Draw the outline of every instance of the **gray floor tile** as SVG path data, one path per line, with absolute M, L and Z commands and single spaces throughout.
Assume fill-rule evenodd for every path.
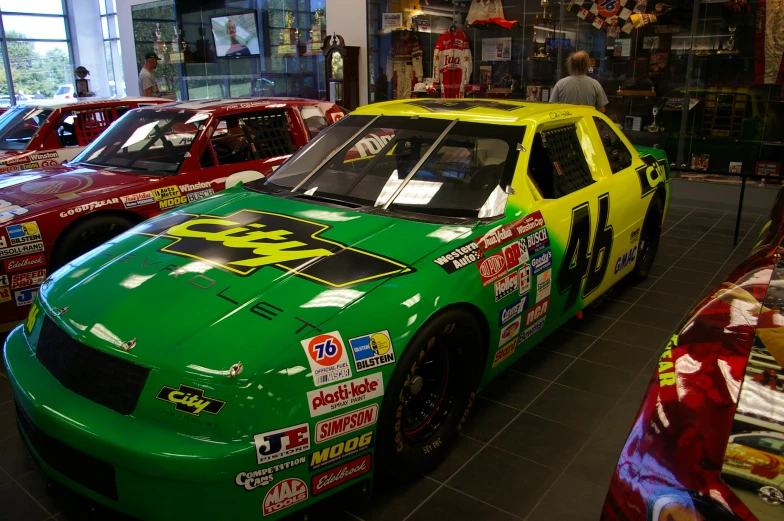
M 537 377 L 550 381 L 554 380 L 567 367 L 574 361 L 573 357 L 542 349 L 534 348 L 511 366 L 511 370 Z
M 663 345 L 669 337 L 670 332 L 665 330 L 640 325 L 628 322 L 619 321 L 612 326 L 603 336 L 602 338 L 652 350 L 657 350 Z
M 527 519 L 527 521 L 548 521 L 559 520 L 582 521 L 595 521 L 599 518 L 606 494 L 606 490 L 596 485 L 567 475 L 562 475 Z
M 503 429 L 519 412 L 518 410 L 513 408 L 477 397 L 468 420 L 462 430 L 462 434 L 481 442 L 486 443 Z
M 616 319 L 626 312 L 629 307 L 628 303 L 607 299 L 603 299 L 602 302 L 584 311 L 584 314 L 598 315 L 607 318 Z
M 355 505 L 345 505 L 348 511 L 366 521 L 400 521 L 413 511 L 423 501 L 439 487 L 438 483 L 425 477 L 421 477 L 403 485 L 395 486 L 375 487 L 372 499 Z
M 614 323 L 614 319 L 596 315 L 591 313 L 589 309 L 583 312 L 584 319 L 573 318 L 564 325 L 563 328 L 570 331 L 587 334 L 598 337 L 603 333 Z
M 565 355 L 576 357 L 586 350 L 590 345 L 596 341 L 598 337 L 573 332 L 563 329 L 559 329 L 554 332 L 541 343 L 537 347 L 541 349 L 552 351 Z
M 567 475 L 592 483 L 607 490 L 611 480 L 623 447 L 623 443 L 619 444 L 615 447 L 609 447 L 604 444 L 595 443 L 593 440 L 589 440 L 565 471 Z
M 34 470 L 36 465 L 18 434 L 0 442 L 0 467 L 14 479 L 22 476 Z
M 599 395 L 563 385 L 556 384 L 551 386 L 530 405 L 526 412 L 549 419 L 590 434 L 599 424 L 611 408 L 613 401 Z
M 637 304 L 644 307 L 677 313 L 684 314 L 692 308 L 696 299 L 691 297 L 682 297 L 668 294 L 660 293 L 654 290 L 649 290 L 645 295 L 640 298 Z
M 440 464 L 434 471 L 430 472 L 427 476 L 440 482 L 445 482 L 485 445 L 480 442 L 461 435 L 456 441 L 452 451 L 447 459 Z
M 678 296 L 695 298 L 700 295 L 705 284 L 707 284 L 712 279 L 708 278 L 704 283 L 698 284 L 668 279 L 661 279 L 651 286 L 651 290 L 659 292 L 676 295 Z
M 37 469 L 21 477 L 17 478 L 16 482 L 40 503 L 46 510 L 55 515 L 69 508 L 73 502 L 74 498 L 70 493 L 61 486 L 54 482 L 48 482 L 39 470 Z
M 24 492 L 16 482 L 10 482 L 0 487 L 0 513 L 7 514 L 11 514 L 8 520 L 31 521 L 43 521 L 51 517 L 51 514 L 45 510 L 32 498 Z
M 722 262 L 716 262 L 684 257 L 675 263 L 674 267 L 683 269 L 692 270 L 714 274 L 722 268 L 723 264 Z
M 492 445 L 545 466 L 559 472 L 565 468 L 587 439 L 589 434 L 583 431 L 531 414 L 523 413 L 493 441 Z
M 451 487 L 487 502 L 515 515 L 525 517 L 554 480 L 557 474 L 551 469 L 491 447 L 486 447 L 446 484 Z
M 704 284 L 710 281 L 715 273 L 707 270 L 701 271 L 696 271 L 696 270 L 673 267 L 667 272 L 667 279 L 675 281 L 680 281 L 695 284 Z
M 619 283 L 608 292 L 606 298 L 612 300 L 628 303 L 635 303 L 647 290 L 639 288 L 623 283 Z
M 532 376 L 511 371 L 506 371 L 500 375 L 480 392 L 480 397 L 490 400 L 521 410 L 527 407 L 549 384 L 549 382 Z
M 559 384 L 599 395 L 612 400 L 617 400 L 625 391 L 634 378 L 635 374 L 630 372 L 580 359 L 573 364 L 555 381 Z
M 474 521 L 478 520 L 497 521 L 512 521 L 520 518 L 500 510 L 475 498 L 448 487 L 444 487 L 438 491 L 430 498 L 410 517 L 408 521 L 435 521 L 439 520 L 460 521 Z
M 683 313 L 676 313 L 637 305 L 633 305 L 621 318 L 622 321 L 645 325 L 662 329 L 669 331 L 675 328 L 683 320 Z
M 600 339 L 591 346 L 580 358 L 600 364 L 608 365 L 622 370 L 637 373 L 642 370 L 655 354 L 650 350 L 636 347 L 604 339 Z

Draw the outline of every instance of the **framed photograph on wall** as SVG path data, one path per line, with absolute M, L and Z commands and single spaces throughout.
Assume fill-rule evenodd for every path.
M 763 175 L 767 176 L 780 177 L 780 163 L 767 161 L 757 161 L 755 164 L 755 175 Z M 761 184 L 780 184 L 781 180 L 766 178 L 761 180 Z
M 691 154 L 691 162 L 690 166 L 692 170 L 698 170 L 707 171 L 709 166 L 710 154 Z

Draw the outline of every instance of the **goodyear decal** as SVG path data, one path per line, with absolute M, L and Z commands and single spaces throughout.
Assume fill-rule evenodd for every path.
M 170 243 L 160 248 L 161 252 L 202 261 L 241 276 L 248 276 L 264 268 L 275 268 L 330 287 L 345 287 L 372 280 L 410 273 L 414 270 L 399 262 L 373 253 L 350 247 L 342 243 L 321 237 L 331 226 L 281 214 L 251 210 L 241 210 L 228 216 L 185 214 L 174 214 L 155 221 L 142 228 L 141 234 L 169 239 Z
M 651 155 L 646 155 L 641 157 L 645 164 L 636 170 L 641 186 L 641 198 L 644 198 L 656 190 L 659 184 L 667 181 L 667 177 L 666 160 L 662 158 L 658 160 Z

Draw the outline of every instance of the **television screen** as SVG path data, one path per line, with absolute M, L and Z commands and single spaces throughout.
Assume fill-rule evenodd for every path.
M 255 56 L 259 56 L 259 45 L 257 20 L 255 11 L 250 12 L 211 17 L 211 27 L 214 39 L 217 57 L 233 58 Z
M 567 52 L 570 46 L 570 39 L 546 38 L 546 53 L 553 53 L 558 52 L 559 47 L 563 52 Z

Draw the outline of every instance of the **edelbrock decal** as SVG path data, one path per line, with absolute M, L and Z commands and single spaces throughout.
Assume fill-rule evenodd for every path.
M 164 253 L 198 260 L 241 276 L 248 276 L 263 268 L 274 268 L 331 287 L 345 287 L 372 280 L 410 273 L 414 270 L 397 261 L 322 237 L 332 228 L 328 225 L 280 214 L 253 210 L 240 210 L 227 216 L 178 213 L 163 216 L 134 229 L 140 234 L 157 237 L 168 243 L 158 250 Z
M 371 455 L 367 454 L 358 458 L 313 476 L 311 480 L 311 487 L 313 495 L 315 496 L 371 472 Z
M 478 261 L 482 258 L 482 251 L 475 242 L 472 241 L 457 247 L 452 251 L 434 259 L 433 262 L 438 265 L 449 274 L 451 274 L 458 270 L 470 265 Z
M 359 403 L 365 402 L 382 396 L 384 391 L 382 375 L 380 372 L 328 387 L 308 392 L 307 397 L 311 417 L 315 417 Z
M 45 254 L 35 254 L 3 261 L 3 268 L 5 272 L 10 273 L 30 268 L 43 267 L 46 265 Z

